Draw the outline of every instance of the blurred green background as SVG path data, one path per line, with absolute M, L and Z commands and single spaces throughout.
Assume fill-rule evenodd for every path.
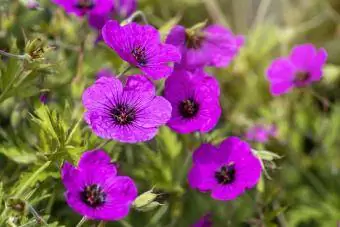
M 340 138 L 340 0 L 138 0 L 138 8 L 145 13 L 150 23 L 160 29 L 164 38 L 172 26 L 177 23 L 190 26 L 208 19 L 210 23 L 218 23 L 229 27 L 237 34 L 245 34 L 247 42 L 240 54 L 229 68 L 207 70 L 220 81 L 223 114 L 216 129 L 202 137 L 195 135 L 177 135 L 164 126 L 155 139 L 147 143 L 135 145 L 129 145 L 112 142 L 107 143 L 94 135 L 82 120 L 83 108 L 81 104 L 81 96 L 84 89 L 94 81 L 96 72 L 105 66 L 118 73 L 124 65 L 114 52 L 102 43 L 95 45 L 96 32 L 88 27 L 85 21 L 69 15 L 48 1 L 41 1 L 41 10 L 34 11 L 26 8 L 18 0 L 0 0 L 0 50 L 19 54 L 37 52 L 42 56 L 31 62 L 24 62 L 16 59 L 2 57 L 0 63 L 0 212 L 0 226 L 12 222 L 14 226 L 39 226 L 32 214 L 24 209 L 5 209 L 5 202 L 14 197 L 25 201 L 25 208 L 31 206 L 52 226 L 74 226 L 82 218 L 66 205 L 63 195 L 64 189 L 60 181 L 59 168 L 64 159 L 77 162 L 81 153 L 102 145 L 119 164 L 121 173 L 135 178 L 140 194 L 154 187 L 161 195 L 160 201 L 163 205 L 147 212 L 133 210 L 125 220 L 114 223 L 107 223 L 106 226 L 143 227 L 188 227 L 209 211 L 215 226 L 237 226 L 328 227 L 340 225 Z M 191 153 L 204 141 L 216 143 L 231 135 L 243 137 L 248 128 L 256 123 L 274 123 L 278 129 L 278 137 L 265 144 L 252 143 L 252 147 L 258 150 L 268 150 L 280 155 L 281 159 L 264 162 L 270 178 L 264 176 L 257 188 L 249 191 L 235 201 L 225 202 L 214 201 L 207 195 L 192 190 L 187 186 L 186 176 L 190 163 Z M 276 98 L 270 96 L 268 83 L 265 79 L 265 71 L 273 58 L 287 54 L 294 45 L 309 42 L 326 49 L 330 55 L 321 82 Z M 47 94 L 47 106 L 42 105 L 38 98 L 42 92 Z M 162 88 L 162 81 L 156 84 Z

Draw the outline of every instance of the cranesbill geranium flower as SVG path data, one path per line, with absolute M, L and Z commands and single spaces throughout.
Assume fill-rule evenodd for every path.
M 210 214 L 206 214 L 208 215 L 203 216 L 199 221 L 192 226 L 193 227 L 212 227 L 211 215 Z
M 322 48 L 318 50 L 311 44 L 302 44 L 294 47 L 288 57 L 281 57 L 273 61 L 269 67 L 267 71 L 267 78 L 270 83 L 270 90 L 273 96 L 277 96 L 291 91 L 293 87 L 301 87 L 306 86 L 310 84 L 315 81 L 319 81 L 322 76 L 322 68 L 325 63 L 327 59 L 327 54 L 326 50 Z
M 53 0 L 54 3 L 64 8 L 64 9 L 67 13 L 71 13 L 76 14 L 76 15 L 81 17 L 88 14 L 106 14 L 112 11 L 113 4 L 113 0 Z
M 205 66 L 224 67 L 228 66 L 235 56 L 239 53 L 239 49 L 243 46 L 244 40 L 243 36 L 234 36 L 232 32 L 228 29 L 218 25 L 212 25 L 202 29 L 187 29 L 182 26 L 176 25 L 170 32 L 166 40 L 166 43 L 171 44 L 179 48 L 182 55 L 182 60 L 180 66 L 188 69 Z
M 276 136 L 277 132 L 276 126 L 274 125 L 267 125 L 257 124 L 249 128 L 246 134 L 246 136 L 247 140 L 252 141 L 258 142 L 260 143 L 264 143 L 268 142 L 269 139 Z
M 137 189 L 132 179 L 125 176 L 117 176 L 117 169 L 111 162 L 110 158 L 103 150 L 86 151 L 82 156 L 77 167 L 72 166 L 68 161 L 64 163 L 61 170 L 61 177 L 66 190 L 65 195 L 67 203 L 73 210 L 90 219 L 105 220 L 118 220 L 123 218 L 128 215 L 130 207 L 137 195 Z
M 168 124 L 170 128 L 179 133 L 189 133 L 197 131 L 206 132 L 212 130 L 217 123 L 221 114 L 221 108 L 219 102 L 219 97 L 220 91 L 218 83 L 214 77 L 208 75 L 201 70 L 197 70 L 193 72 L 182 70 L 175 70 L 173 74 L 166 79 L 164 94 L 166 99 L 169 100 L 172 106 L 172 116 Z
M 103 138 L 117 140 L 121 142 L 133 143 L 145 141 L 152 139 L 156 135 L 159 126 L 166 124 L 171 116 L 171 104 L 164 98 L 156 95 L 154 86 L 146 77 L 139 75 L 129 76 L 124 88 L 119 78 L 103 76 L 98 79 L 95 84 L 85 90 L 82 97 L 83 103 L 86 109 L 85 120 L 88 123 L 95 134 Z
M 139 68 L 147 75 L 155 79 L 159 79 L 167 76 L 172 73 L 172 68 L 168 64 L 174 62 L 179 62 L 181 57 L 177 48 L 171 45 L 163 44 L 160 41 L 160 36 L 158 31 L 153 27 L 149 25 L 140 25 L 136 23 L 130 23 L 121 27 L 117 21 L 108 21 L 102 29 L 103 38 L 106 44 L 114 50 L 122 59 Z
M 205 192 L 210 191 L 213 199 L 220 200 L 232 200 L 244 193 L 246 189 L 253 188 L 257 183 L 260 177 L 262 170 L 261 164 L 259 159 L 253 155 L 250 146 L 245 142 L 236 137 L 230 137 L 225 140 L 217 147 L 210 144 L 203 144 L 193 153 L 193 165 L 189 173 L 188 178 L 189 183 L 192 188 Z

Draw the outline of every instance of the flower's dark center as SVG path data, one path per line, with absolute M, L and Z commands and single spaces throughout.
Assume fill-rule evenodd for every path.
M 231 183 L 235 180 L 235 167 L 234 163 L 230 163 L 230 164 L 222 166 L 219 171 L 216 171 L 215 174 L 215 178 L 219 184 L 225 185 Z
M 113 118 L 116 124 L 121 125 L 126 125 L 130 124 L 134 121 L 136 117 L 136 113 L 135 109 L 128 106 L 129 105 L 124 105 L 120 104 L 116 106 L 111 110 L 111 115 Z
M 199 104 L 197 103 L 192 99 L 189 99 L 182 101 L 179 106 L 179 110 L 181 115 L 185 118 L 190 118 L 195 117 L 199 109 Z
M 105 203 L 106 195 L 102 188 L 98 185 L 97 184 L 93 184 L 85 187 L 81 194 L 82 201 L 91 207 L 95 208 L 100 206 L 104 204 Z
M 89 10 L 93 9 L 95 5 L 93 1 L 94 0 L 78 0 L 76 4 L 75 5 L 76 8 L 84 10 Z
M 187 48 L 192 49 L 199 49 L 201 46 L 205 38 L 204 35 L 196 33 L 190 32 L 186 32 L 185 35 L 185 44 Z
M 294 80 L 295 84 L 299 86 L 299 85 L 303 85 L 311 76 L 309 72 L 300 71 L 296 73 L 295 76 Z
M 144 66 L 147 64 L 146 54 L 145 47 L 137 47 L 133 49 L 131 53 L 135 59 L 138 63 L 139 65 Z

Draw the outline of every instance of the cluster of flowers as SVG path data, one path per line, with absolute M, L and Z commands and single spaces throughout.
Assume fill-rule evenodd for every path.
M 99 137 L 126 143 L 136 143 L 151 140 L 157 133 L 159 127 L 165 124 L 175 132 L 183 134 L 196 132 L 203 133 L 211 131 L 217 124 L 222 112 L 219 100 L 220 92 L 218 81 L 212 76 L 205 72 L 205 67 L 227 67 L 244 44 L 244 37 L 234 35 L 230 30 L 218 25 L 206 26 L 202 24 L 188 29 L 181 26 L 174 26 L 163 44 L 158 30 L 149 25 L 142 25 L 132 22 L 122 26 L 115 20 L 110 20 L 113 13 L 121 12 L 124 5 L 124 17 L 130 15 L 136 7 L 132 1 L 119 0 L 120 6 L 114 6 L 112 0 L 53 0 L 68 12 L 81 16 L 88 16 L 90 24 L 101 30 L 102 40 L 124 60 L 141 71 L 141 75 L 130 75 L 124 83 L 109 71 L 105 70 L 100 72 L 95 83 L 84 91 L 82 101 L 86 110 L 84 118 L 91 129 Z M 77 168 L 66 162 L 62 168 L 62 179 L 67 190 L 66 195 L 68 204 L 76 211 L 88 218 L 106 220 L 116 220 L 125 217 L 128 213 L 130 205 L 137 195 L 136 186 L 129 177 L 117 176 L 117 170 L 106 153 L 98 150 L 84 153 Z M 202 144 L 193 154 L 193 164 L 188 176 L 189 186 L 202 192 L 210 192 L 213 199 L 220 200 L 232 200 L 257 184 L 262 172 L 261 162 L 253 153 L 249 144 L 236 137 L 228 137 L 217 147 L 210 144 Z M 276 96 L 285 93 L 295 87 L 300 87 L 321 79 L 322 73 L 321 69 L 328 56 L 323 49 L 317 51 L 311 44 L 296 46 L 289 57 L 276 59 L 268 69 L 267 77 L 271 84 L 271 93 Z M 248 132 L 248 139 L 263 142 L 275 134 L 275 128 L 265 129 L 257 127 Z M 163 97 L 157 94 L 153 80 L 158 80 L 166 77 Z M 200 221 L 210 227 L 205 217 Z

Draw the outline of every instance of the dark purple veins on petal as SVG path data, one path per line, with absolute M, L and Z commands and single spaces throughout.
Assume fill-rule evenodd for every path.
M 131 53 L 137 62 L 140 66 L 145 66 L 147 63 L 147 59 L 145 47 L 135 47 L 131 52 Z
M 219 171 L 216 171 L 215 174 L 215 178 L 219 184 L 225 185 L 231 183 L 235 180 L 235 167 L 234 163 L 230 163 L 230 164 L 222 166 Z
M 81 193 L 81 198 L 84 203 L 93 208 L 95 208 L 101 206 L 105 203 L 106 195 L 102 188 L 98 185 L 97 184 L 93 184 L 85 187 L 83 191 Z
M 187 118 L 191 118 L 195 117 L 199 109 L 199 104 L 193 99 L 188 99 L 181 102 L 180 103 L 179 107 L 179 111 L 182 117 Z
M 132 123 L 136 118 L 136 110 L 126 104 L 117 104 L 111 111 L 111 115 L 114 121 L 117 125 L 128 125 Z
M 94 8 L 95 6 L 94 2 L 92 1 L 94 0 L 78 0 L 76 4 L 75 5 L 76 8 L 84 10 L 90 10 Z

